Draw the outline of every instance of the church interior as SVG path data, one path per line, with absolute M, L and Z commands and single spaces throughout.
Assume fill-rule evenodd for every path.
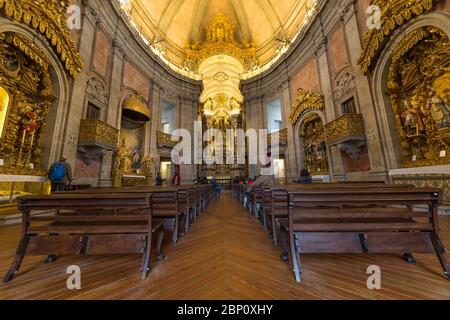
M 48 299 L 237 300 L 450 300 L 450 266 L 446 248 L 450 248 L 450 0 L 6 0 L 0 0 L 0 281 L 0 300 L 33 300 Z

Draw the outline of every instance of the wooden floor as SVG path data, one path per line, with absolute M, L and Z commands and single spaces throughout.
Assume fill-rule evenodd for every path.
M 161 262 L 153 262 L 153 268 L 148 279 L 144 281 L 140 280 L 140 256 L 109 256 L 61 257 L 53 265 L 44 264 L 44 257 L 26 257 L 19 275 L 9 284 L 0 284 L 0 299 L 450 299 L 450 282 L 444 277 L 437 258 L 433 255 L 416 255 L 418 262 L 414 265 L 408 265 L 395 255 L 307 255 L 302 257 L 303 269 L 303 284 L 297 284 L 288 265 L 279 259 L 280 249 L 274 247 L 262 227 L 241 208 L 239 203 L 231 199 L 231 194 L 224 193 L 222 200 L 214 202 L 192 229 L 175 247 L 169 244 L 165 246 L 166 259 Z M 19 239 L 20 227 L 0 227 L 0 273 L 2 277 L 9 267 Z M 69 291 L 66 286 L 66 268 L 74 264 L 80 266 L 82 273 L 82 289 L 78 291 Z M 366 270 L 369 265 L 380 265 L 382 273 L 382 290 L 369 290 L 366 286 L 367 277 Z M 450 248 L 450 217 L 441 217 L 442 233 L 446 247 Z

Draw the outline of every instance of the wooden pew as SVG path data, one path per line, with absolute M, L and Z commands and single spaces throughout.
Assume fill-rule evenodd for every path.
M 115 188 L 109 187 L 84 189 L 86 190 L 71 191 L 70 194 L 94 194 L 113 193 L 126 194 L 145 193 L 149 195 L 157 194 L 157 196 L 152 197 L 152 201 L 156 202 L 154 208 L 154 216 L 165 221 L 164 226 L 165 230 L 172 233 L 172 241 L 175 245 L 181 236 L 185 235 L 189 221 L 187 215 L 187 187 L 158 187 L 127 187 Z
M 289 197 L 288 219 L 279 219 L 279 223 L 285 239 L 288 234 L 289 250 L 294 269 L 296 281 L 301 282 L 301 273 L 300 254 L 307 253 L 394 253 L 403 254 L 410 261 L 414 261 L 411 253 L 436 253 L 446 276 L 450 279 L 450 269 L 446 259 L 446 250 L 439 236 L 438 215 L 438 206 L 441 200 L 440 191 L 433 188 L 385 187 L 383 188 L 360 188 L 287 190 Z M 427 207 L 425 211 L 417 210 L 416 205 Z
M 172 243 L 176 244 L 180 237 L 184 236 L 187 231 L 189 223 L 188 214 L 189 216 L 188 207 L 188 202 L 187 191 L 183 190 L 169 189 L 164 190 L 152 191 L 152 208 L 154 215 L 156 218 L 165 220 L 164 229 L 172 232 Z
M 68 193 L 46 196 L 26 196 L 19 198 L 19 208 L 22 212 L 22 234 L 14 262 L 5 277 L 3 282 L 9 282 L 18 271 L 23 260 L 26 255 L 44 255 L 51 256 L 71 254 L 83 255 L 88 254 L 142 254 L 142 279 L 146 278 L 149 272 L 153 234 L 158 232 L 158 241 L 157 245 L 158 255 L 161 256 L 162 230 L 163 222 L 159 220 L 154 220 L 151 207 L 151 197 L 147 194 L 72 194 Z M 31 212 L 48 211 L 43 215 L 31 216 Z
M 324 183 L 302 184 L 298 184 L 274 185 L 271 189 L 271 193 L 269 196 L 267 188 L 263 196 L 265 203 L 265 207 L 263 213 L 265 216 L 264 220 L 266 221 L 267 225 L 266 227 L 271 233 L 274 244 L 278 246 L 279 236 L 277 230 L 277 223 L 278 219 L 287 218 L 289 204 L 287 190 L 310 190 L 323 189 L 327 190 L 355 188 L 386 188 L 384 187 L 398 188 L 413 187 L 412 185 L 402 184 L 397 184 L 393 185 L 382 183 L 376 183 L 352 182 L 348 183 L 342 182 L 337 183 Z M 270 206 L 267 202 L 270 196 Z M 287 256 L 283 255 L 283 260 L 285 260 Z

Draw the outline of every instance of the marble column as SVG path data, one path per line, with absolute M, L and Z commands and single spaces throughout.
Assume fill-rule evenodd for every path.
M 153 175 L 154 179 L 156 179 L 156 175 L 159 170 L 160 164 L 160 158 L 157 149 L 157 131 L 159 131 L 160 122 L 161 102 L 161 86 L 153 81 L 152 86 L 152 102 L 151 106 L 152 114 L 150 129 L 150 135 L 149 156 L 154 158 L 155 164 Z
M 299 172 L 297 165 L 296 153 L 295 146 L 295 136 L 296 134 L 294 126 L 290 123 L 289 118 L 292 108 L 292 104 L 290 90 L 290 79 L 285 80 L 280 87 L 281 93 L 281 98 L 283 114 L 283 123 L 286 125 L 282 126 L 287 128 L 288 144 L 287 149 L 285 153 L 285 158 L 286 174 L 288 181 L 291 181 L 297 179 Z
M 386 176 L 387 169 L 380 137 L 380 135 L 368 78 L 362 72 L 358 65 L 358 60 L 361 54 L 361 43 L 353 0 L 348 0 L 341 13 L 341 18 L 343 23 L 350 56 L 350 62 L 353 68 L 355 75 L 355 81 L 359 104 L 361 112 L 364 118 L 364 123 L 367 136 L 374 137 L 368 140 L 368 149 L 371 168 L 370 174 L 375 178 Z
M 120 103 L 122 98 L 121 94 L 122 78 L 124 58 L 124 53 L 122 48 L 115 42 L 113 44 L 113 60 L 109 98 L 108 110 L 106 118 L 106 123 L 120 130 L 121 122 L 121 107 Z M 110 151 L 106 151 L 102 157 L 100 183 L 99 181 L 100 187 L 107 187 L 112 186 L 112 169 L 114 152 Z
M 262 114 L 263 97 L 259 95 L 256 96 L 246 101 L 247 115 L 247 130 L 251 129 L 257 132 L 264 127 L 262 123 L 263 117 L 262 119 L 261 112 Z M 260 173 L 260 164 L 248 164 L 249 177 L 253 178 L 254 176 L 258 176 Z M 247 154 L 250 149 L 247 144 Z
M 191 164 L 184 164 L 180 166 L 181 178 L 182 184 L 192 184 L 197 175 L 196 165 L 194 165 L 194 152 L 193 148 L 194 144 L 194 122 L 196 119 L 197 113 L 195 104 L 192 98 L 186 97 L 182 97 L 180 100 L 180 111 L 179 128 L 185 129 L 189 131 L 191 135 L 191 153 L 192 157 L 191 160 Z
M 88 80 L 88 74 L 91 69 L 91 64 L 96 31 L 96 26 L 98 22 L 98 15 L 88 3 L 84 15 L 83 26 L 80 37 L 80 41 L 79 54 L 84 64 L 82 72 L 76 77 L 73 83 L 73 89 L 71 95 L 72 96 L 69 107 L 66 120 L 66 129 L 64 139 L 64 144 L 61 152 L 68 158 L 68 162 L 75 168 L 75 164 L 77 153 L 78 140 L 80 129 L 80 123 L 82 119 L 85 103 L 86 89 Z M 73 143 L 76 139 L 77 143 Z
M 322 93 L 325 99 L 325 108 L 324 113 L 325 117 L 325 121 L 324 125 L 336 119 L 336 112 L 334 104 L 334 100 L 331 80 L 330 75 L 330 67 L 327 55 L 327 40 L 325 36 L 321 35 L 316 42 L 316 54 L 318 58 L 318 62 L 320 78 L 320 84 Z M 333 179 L 341 179 L 344 173 L 341 155 L 340 151 L 337 148 L 333 147 L 328 149 L 330 175 Z

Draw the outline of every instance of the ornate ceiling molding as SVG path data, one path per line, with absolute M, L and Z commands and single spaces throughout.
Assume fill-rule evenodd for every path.
M 272 4 L 269 0 L 257 0 L 257 2 L 264 12 L 273 29 L 274 33 L 280 31 L 282 27 L 282 23 L 274 8 Z
M 228 0 L 232 6 L 233 10 L 238 22 L 240 31 L 241 31 L 242 37 L 249 40 L 250 42 L 253 38 L 253 36 L 249 25 L 247 16 L 243 5 L 241 1 L 237 0 Z
M 324 110 L 325 106 L 325 100 L 323 95 L 301 88 L 298 91 L 296 100 L 293 106 L 292 111 L 289 117 L 289 119 L 292 124 L 296 124 L 303 114 L 308 111 L 315 110 L 320 111 Z
M 23 23 L 45 36 L 51 44 L 59 56 L 65 67 L 71 76 L 76 76 L 82 69 L 82 63 L 79 55 L 76 49 L 68 28 L 66 22 L 65 14 L 70 3 L 68 0 L 0 0 L 0 11 L 3 10 L 7 17 L 11 18 L 20 23 Z
M 371 0 L 370 5 L 380 6 L 381 12 L 381 28 L 368 30 L 363 37 L 363 43 L 362 54 L 358 62 L 360 67 L 364 73 L 367 73 L 374 61 L 376 56 L 381 52 L 385 45 L 387 40 L 392 34 L 397 29 L 416 17 L 420 16 L 431 10 L 433 7 L 433 3 L 441 0 L 398 0 L 394 1 L 376 0 Z
M 190 41 L 193 43 L 200 41 L 201 34 L 203 30 L 202 29 L 202 22 L 208 11 L 211 3 L 210 1 L 201 1 L 197 0 L 195 9 L 195 13 L 193 19 L 193 23 L 191 28 L 190 37 Z
M 186 50 L 199 43 L 204 43 L 206 36 L 205 31 L 206 27 L 217 15 L 222 14 L 228 17 L 235 26 L 235 36 L 240 44 L 245 42 L 252 43 L 255 48 L 255 59 L 247 66 L 248 70 L 242 73 L 242 79 L 254 77 L 268 69 L 280 59 L 301 33 L 302 28 L 310 24 L 317 11 L 320 0 L 284 0 L 279 3 L 271 0 L 256 0 L 252 1 L 238 0 L 168 0 L 164 1 L 142 0 L 123 0 L 119 5 L 129 19 L 136 33 L 151 50 L 165 63 L 173 70 L 191 79 L 200 80 L 201 76 L 194 71 L 196 65 L 187 57 Z M 229 47 L 222 46 L 220 50 L 225 54 L 230 54 Z
M 165 9 L 160 21 L 159 22 L 159 28 L 164 34 L 166 33 L 174 18 L 177 13 L 180 9 L 183 4 L 184 0 L 173 0 L 168 2 L 168 4 Z

